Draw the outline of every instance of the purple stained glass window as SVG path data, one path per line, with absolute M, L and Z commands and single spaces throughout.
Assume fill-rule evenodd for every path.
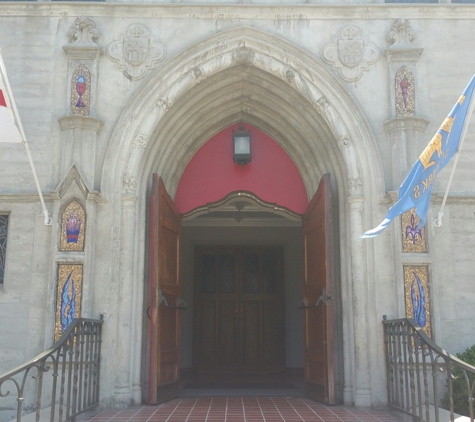
M 9 215 L 0 215 L 0 284 L 4 283 L 4 277 L 6 258 L 7 237 L 8 225 L 8 221 Z

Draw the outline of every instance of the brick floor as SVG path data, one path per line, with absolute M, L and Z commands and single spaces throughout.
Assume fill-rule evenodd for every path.
M 391 411 L 362 409 L 344 406 L 326 406 L 308 399 L 301 398 L 267 397 L 262 398 L 258 397 L 221 397 L 217 398 L 189 398 L 177 399 L 155 406 L 139 406 L 123 410 L 106 410 L 93 414 L 80 415 L 77 419 L 82 422 L 88 421 L 95 422 L 243 422 L 300 422 L 304 421 L 321 422 L 380 422 L 403 421 L 407 420 L 401 413 Z

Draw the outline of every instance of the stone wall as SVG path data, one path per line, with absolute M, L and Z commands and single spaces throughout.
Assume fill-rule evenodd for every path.
M 358 380 L 352 376 L 362 354 L 368 353 L 366 391 L 373 405 L 385 404 L 381 317 L 405 317 L 402 264 L 429 264 L 433 335 L 438 344 L 453 353 L 475 344 L 473 275 L 475 185 L 472 159 L 475 149 L 475 130 L 469 128 L 441 228 L 427 227 L 428 252 L 421 254 L 401 254 L 401 227 L 398 221 L 375 240 L 357 241 L 355 234 L 379 224 L 396 197 L 384 194 L 397 190 L 401 177 L 443 121 L 472 75 L 475 9 L 469 6 L 376 5 L 354 6 L 200 5 L 5 3 L 0 5 L 0 37 L 3 57 L 41 185 L 54 220 L 53 227 L 44 226 L 26 156 L 21 145 L 0 144 L 0 212 L 10 213 L 6 275 L 0 294 L 0 373 L 39 353 L 52 342 L 56 265 L 69 259 L 57 251 L 59 209 L 72 197 L 80 197 L 88 213 L 89 241 L 83 256 L 75 255 L 74 262 L 85 261 L 85 294 L 82 315 L 90 318 L 105 313 L 102 398 L 108 404 L 124 405 L 140 398 L 140 347 L 142 306 L 147 257 L 146 212 L 151 170 L 166 170 L 171 196 L 190 154 L 220 128 L 245 116 L 283 145 L 299 167 L 311 197 L 322 174 L 330 170 L 336 174 L 342 293 L 344 300 L 345 401 L 353 402 Z M 194 86 L 176 103 L 184 115 L 174 114 L 173 106 L 160 96 L 160 77 L 180 61 L 185 62 L 213 36 L 218 40 L 208 55 L 192 59 L 201 63 L 226 44 L 218 38 L 228 30 L 237 35 L 241 29 L 253 40 L 262 32 L 263 44 L 277 62 L 251 62 L 261 51 L 239 56 L 241 49 L 233 57 L 242 65 L 252 67 L 243 79 L 245 95 L 235 102 L 236 108 L 226 112 L 226 102 L 234 104 L 233 92 L 226 91 L 226 80 L 238 81 L 242 67 L 220 72 L 210 80 L 200 67 L 191 67 Z M 415 75 L 415 116 L 397 120 L 394 79 L 399 65 L 407 65 Z M 91 72 L 90 115 L 71 115 L 72 75 L 82 60 Z M 287 133 L 282 127 L 272 132 L 278 121 L 258 104 L 251 87 L 258 81 L 259 89 L 282 94 L 263 98 L 288 118 Z M 221 115 L 192 117 L 206 108 L 215 84 L 227 93 L 220 101 Z M 166 116 L 160 123 L 136 113 L 147 91 L 157 97 L 153 111 Z M 448 178 L 448 168 L 436 179 L 428 222 L 437 213 Z M 360 147 L 354 155 L 345 156 L 348 139 L 337 132 L 346 125 L 356 145 L 354 132 L 375 149 Z M 148 40 L 149 50 L 135 59 L 122 53 L 133 39 Z M 136 142 L 114 155 L 127 130 L 141 119 L 145 123 L 129 136 Z M 394 24 L 403 17 L 409 24 L 398 37 L 390 36 Z M 330 108 L 323 102 L 311 104 L 316 87 L 329 98 Z M 350 46 L 351 39 L 362 57 L 342 54 L 339 45 Z M 363 330 L 353 317 L 358 305 L 365 310 Z M 144 169 L 136 179 L 128 174 L 129 165 Z M 127 224 L 131 224 L 132 242 L 124 241 Z M 123 339 L 131 345 L 128 352 L 117 347 Z M 129 371 L 126 379 L 116 380 L 115 373 Z M 338 100 L 351 105 L 345 111 L 335 105 Z M 185 107 L 199 97 L 200 101 L 191 111 Z M 348 168 L 359 168 L 360 176 L 350 175 Z M 195 126 L 187 128 L 186 109 Z M 281 63 L 288 66 L 278 81 Z M 132 318 L 121 321 L 125 308 Z M 341 124 L 332 124 L 338 112 Z M 190 70 L 174 76 L 188 77 Z M 117 385 L 123 389 L 118 400 Z M 357 228 L 359 214 L 363 227 Z

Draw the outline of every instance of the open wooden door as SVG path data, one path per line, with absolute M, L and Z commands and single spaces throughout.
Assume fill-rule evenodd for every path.
M 326 173 L 321 180 L 317 191 L 309 204 L 302 221 L 303 233 L 304 271 L 303 290 L 304 300 L 299 307 L 304 311 L 304 355 L 305 393 L 309 398 L 329 404 L 335 404 L 334 347 L 334 329 L 333 290 L 332 285 L 333 273 L 332 250 L 333 245 L 332 200 L 330 181 L 330 175 Z
M 150 331 L 149 404 L 157 404 L 177 397 L 179 393 L 180 329 L 180 314 L 182 307 L 180 303 L 181 284 L 180 277 L 181 243 L 181 216 L 177 211 L 171 198 L 168 194 L 161 178 L 153 174 L 153 190 L 151 204 L 150 244 Z

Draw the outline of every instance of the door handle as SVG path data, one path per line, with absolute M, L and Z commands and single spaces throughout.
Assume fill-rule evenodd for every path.
M 327 301 L 331 301 L 332 300 L 332 296 L 330 295 L 326 296 L 325 293 L 325 288 L 322 288 L 322 291 L 320 296 L 317 301 L 314 305 L 305 305 L 303 298 L 298 304 L 297 307 L 299 310 L 318 307 L 319 303 L 327 304 L 326 303 Z
M 237 304 L 236 303 L 234 311 L 234 315 L 236 318 L 239 317 L 239 305 Z

